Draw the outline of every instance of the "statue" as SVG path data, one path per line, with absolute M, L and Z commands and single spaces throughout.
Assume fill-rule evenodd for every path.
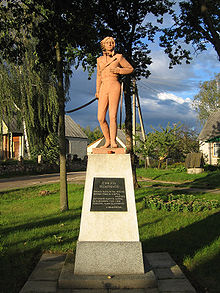
M 104 148 L 111 146 L 111 148 L 117 148 L 116 138 L 117 132 L 117 114 L 121 88 L 120 82 L 118 80 L 118 74 L 128 74 L 132 73 L 134 69 L 124 57 L 120 54 L 115 54 L 114 50 L 115 46 L 115 40 L 111 37 L 106 37 L 101 41 L 101 45 L 103 52 L 103 56 L 97 58 L 97 69 L 96 92 L 96 96 L 98 99 L 98 120 L 105 139 L 105 143 L 103 147 Z M 110 128 L 108 125 L 106 118 L 106 113 L 109 108 L 109 112 Z

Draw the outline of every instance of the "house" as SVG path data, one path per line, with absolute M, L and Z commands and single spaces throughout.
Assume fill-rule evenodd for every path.
M 14 159 L 18 159 L 24 155 L 24 140 L 23 129 L 23 125 L 18 125 L 17 120 L 14 116 L 10 119 L 10 123 L 8 122 L 7 124 L 6 119 L 2 119 L 2 138 L 0 141 L 0 159 L 9 159 L 13 158 Z
M 4 120 L 2 120 L 2 139 L 0 139 L 0 159 L 4 160 L 9 158 L 18 159 L 24 156 L 24 136 L 23 125 L 18 126 L 16 116 L 11 119 L 10 123 L 8 123 Z M 75 155 L 79 158 L 83 159 L 87 154 L 87 150 L 88 138 L 78 125 L 70 118 L 72 117 L 65 115 L 65 124 L 66 146 L 66 153 L 72 157 Z
M 82 130 L 78 124 L 74 122 L 70 116 L 66 115 L 65 116 L 65 127 L 66 147 L 66 154 L 69 155 L 74 156 L 72 155 L 77 155 L 77 157 L 83 159 L 87 154 L 88 137 L 86 135 Z
M 211 114 L 205 124 L 199 135 L 198 139 L 199 139 L 200 150 L 203 154 L 204 159 L 205 163 L 212 165 L 216 165 L 218 163 L 218 159 L 220 159 L 220 110 Z

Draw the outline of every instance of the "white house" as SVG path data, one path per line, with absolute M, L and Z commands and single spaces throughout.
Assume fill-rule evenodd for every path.
M 218 161 L 219 158 L 220 160 L 220 110 L 215 112 L 210 115 L 198 137 L 199 139 L 200 150 L 203 154 L 204 159 L 206 163 L 212 165 L 216 165 Z

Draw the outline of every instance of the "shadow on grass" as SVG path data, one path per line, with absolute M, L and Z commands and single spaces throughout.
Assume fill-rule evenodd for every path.
M 60 224 L 62 222 L 70 220 L 72 221 L 75 219 L 80 218 L 81 214 L 81 208 L 76 208 L 78 209 L 71 210 L 75 212 L 73 214 L 68 212 L 68 214 L 66 215 L 62 214 L 52 218 L 46 218 L 37 221 L 36 218 L 33 222 L 29 222 L 24 224 L 18 225 L 14 225 L 6 228 L 2 228 L 1 230 L 1 234 L 2 236 L 8 233 L 11 233 L 22 230 L 29 230 L 44 227 Z M 77 210 L 77 215 L 76 213 Z
M 191 187 L 196 188 L 204 188 L 209 189 L 220 188 L 220 171 L 216 171 L 218 172 L 212 172 L 207 175 L 207 176 L 200 178 L 196 179 L 188 185 Z
M 195 255 L 195 253 L 207 246 L 211 245 L 219 236 L 219 232 L 220 214 L 219 212 L 212 215 L 203 220 L 199 221 L 177 231 L 173 231 L 165 235 L 157 237 L 151 239 L 147 239 L 143 241 L 143 247 L 145 252 L 149 252 L 168 251 L 172 256 L 178 264 L 182 265 L 185 257 L 187 256 L 191 258 Z M 205 263 L 198 263 L 194 270 L 192 270 L 192 274 L 196 279 L 196 274 L 200 271 L 200 276 L 204 276 L 204 280 L 201 283 L 205 286 L 209 286 L 209 292 L 220 292 L 220 282 L 219 278 L 220 272 L 219 267 L 220 269 L 219 263 L 216 267 L 216 262 L 217 258 L 212 258 L 208 255 L 206 255 Z M 193 285 L 198 288 L 199 287 L 199 292 L 206 292 L 198 286 L 198 283 L 193 279 Z M 217 257 L 219 258 L 219 254 Z
M 1 277 L 0 284 L 0 293 L 15 293 L 19 292 L 36 265 L 44 251 L 52 251 L 61 252 L 70 249 L 74 249 L 76 241 L 78 237 L 79 228 L 79 224 L 75 224 L 71 229 L 71 225 L 63 226 L 59 224 L 80 219 L 80 207 L 71 214 L 71 209 L 68 214 L 52 215 L 50 219 L 49 217 L 32 222 L 6 228 L 1 230 L 2 240 L 6 234 L 20 232 L 21 237 L 16 236 L 17 238 L 12 242 L 10 246 L 3 248 L 0 259 L 0 273 Z M 62 235 L 61 239 L 58 237 Z
M 167 172 L 165 173 L 163 173 L 152 178 L 152 180 L 154 180 L 158 179 L 163 176 L 169 175 L 171 173 Z

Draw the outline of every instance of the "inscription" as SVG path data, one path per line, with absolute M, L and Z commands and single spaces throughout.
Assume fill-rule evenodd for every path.
M 125 183 L 124 178 L 101 178 L 95 177 L 93 182 L 92 199 L 91 207 L 90 211 L 127 211 L 127 204 L 126 200 Z

